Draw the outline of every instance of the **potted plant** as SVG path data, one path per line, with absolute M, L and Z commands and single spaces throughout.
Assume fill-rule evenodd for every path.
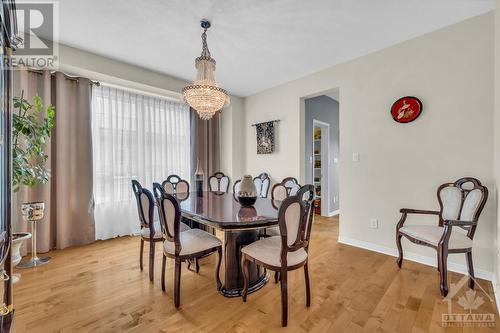
M 20 97 L 14 97 L 14 108 L 18 111 L 13 113 L 12 126 L 12 163 L 13 191 L 18 192 L 21 186 L 33 187 L 39 184 L 43 184 L 47 183 L 50 177 L 50 169 L 45 165 L 48 158 L 46 151 L 47 143 L 55 123 L 55 107 L 49 104 L 45 110 L 42 100 L 39 96 L 35 96 L 32 103 L 24 99 L 24 90 Z M 21 204 L 21 212 L 24 218 L 32 223 L 32 257 L 30 261 L 22 263 L 19 267 L 33 267 L 48 262 L 49 258 L 38 258 L 36 252 L 36 228 L 34 222 L 43 218 L 44 208 L 44 202 L 31 202 Z M 21 257 L 19 251 L 23 240 L 30 237 L 29 233 L 13 233 L 12 253 L 14 264 L 19 264 Z

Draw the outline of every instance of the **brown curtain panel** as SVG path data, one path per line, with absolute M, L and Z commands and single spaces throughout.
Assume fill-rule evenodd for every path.
M 191 108 L 191 113 L 190 117 L 191 121 L 191 131 L 192 135 L 191 140 L 191 151 L 192 157 L 191 161 L 192 165 L 192 175 L 191 184 L 195 185 L 194 178 L 194 173 L 196 170 L 198 160 L 204 173 L 204 189 L 208 191 L 208 178 L 216 172 L 220 171 L 220 112 L 218 112 L 209 120 L 204 120 L 200 119 L 196 111 Z
M 24 95 L 31 103 L 33 96 L 38 95 L 43 99 L 44 105 L 51 103 L 55 106 L 56 110 L 55 126 L 52 133 L 48 149 L 48 165 L 52 174 L 49 182 L 32 188 L 22 187 L 14 198 L 15 206 L 13 211 L 14 219 L 14 232 L 29 231 L 29 227 L 20 214 L 20 206 L 23 202 L 38 201 L 45 201 L 45 217 L 37 224 L 37 241 L 38 251 L 45 252 L 55 248 L 60 249 L 70 246 L 87 244 L 95 240 L 94 220 L 92 206 L 92 192 L 93 188 L 92 167 L 91 118 L 91 84 L 89 80 L 84 78 L 69 78 L 62 73 L 38 72 L 33 72 L 26 70 L 20 70 L 15 73 L 15 95 L 19 95 L 24 89 Z M 30 252 L 30 242 L 25 242 Z

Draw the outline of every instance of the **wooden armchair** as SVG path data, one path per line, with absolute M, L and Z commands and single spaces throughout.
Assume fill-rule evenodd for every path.
M 402 208 L 400 211 L 402 215 L 396 227 L 396 242 L 399 253 L 397 261 L 398 267 L 402 267 L 403 253 L 401 242 L 403 236 L 413 243 L 430 247 L 437 250 L 438 260 L 438 269 L 440 273 L 440 286 L 441 294 L 445 297 L 448 293 L 447 270 L 447 258 L 449 253 L 465 253 L 470 278 L 468 284 L 469 288 L 474 289 L 474 274 L 472 258 L 472 250 L 473 240 L 479 217 L 488 198 L 488 189 L 475 178 L 462 178 L 453 183 L 447 183 L 440 186 L 437 191 L 440 211 L 432 211 Z M 438 225 L 404 225 L 408 214 L 435 215 L 439 217 Z M 465 229 L 465 233 L 458 229 Z

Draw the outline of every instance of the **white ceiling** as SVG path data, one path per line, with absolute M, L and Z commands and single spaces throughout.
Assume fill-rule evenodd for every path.
M 389 46 L 494 9 L 495 0 L 276 0 L 137 0 L 133 1 L 107 0 L 60 0 L 60 42 L 78 48 L 191 81 L 195 77 L 194 60 L 201 52 L 199 19 L 207 18 L 213 22 L 208 34 L 209 49 L 217 62 L 216 76 L 220 85 L 236 95 L 246 96 L 334 65 Z

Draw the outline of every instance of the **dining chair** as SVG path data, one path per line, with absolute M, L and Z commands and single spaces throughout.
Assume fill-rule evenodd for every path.
M 293 195 L 295 195 L 298 190 L 299 188 L 300 190 L 300 185 L 295 177 L 288 177 L 283 179 L 280 183 L 275 184 L 272 189 L 271 194 L 272 200 L 283 200 L 287 197 Z
M 271 196 L 272 202 L 278 201 L 282 201 L 288 197 L 293 195 L 297 193 L 298 189 L 300 189 L 300 185 L 298 183 L 297 179 L 293 177 L 288 177 L 283 179 L 280 183 L 274 185 L 271 192 Z M 266 228 L 261 232 L 260 237 L 279 236 L 280 232 L 278 227 L 270 227 Z
M 166 192 L 170 194 L 179 193 L 189 193 L 189 191 L 190 187 L 188 182 L 177 175 L 171 175 L 167 177 L 167 178 L 162 184 L 162 186 Z
M 243 301 L 246 302 L 248 292 L 249 280 L 249 263 L 252 262 L 267 269 L 277 272 L 280 272 L 281 298 L 282 326 L 287 326 L 288 316 L 288 272 L 299 268 L 304 267 L 304 273 L 306 289 L 306 305 L 310 307 L 310 286 L 308 270 L 308 251 L 310 236 L 312 225 L 312 204 L 314 196 L 314 185 L 305 185 L 297 191 L 296 195 L 285 198 L 280 207 L 278 217 L 280 236 L 269 237 L 261 239 L 242 248 L 241 251 L 241 266 L 243 275 L 244 283 L 242 294 Z
M 141 230 L 140 235 L 141 239 L 140 248 L 140 270 L 143 271 L 143 263 L 144 241 L 149 242 L 150 253 L 149 254 L 149 277 L 151 282 L 153 282 L 154 268 L 155 243 L 163 241 L 163 237 L 158 223 L 154 223 L 154 201 L 153 196 L 150 191 L 142 187 L 140 183 L 136 180 L 132 180 L 132 187 L 136 200 Z
M 403 208 L 399 211 L 402 215 L 396 227 L 396 242 L 399 254 L 396 265 L 401 269 L 403 254 L 401 240 L 403 236 L 413 243 L 430 247 L 437 251 L 438 261 L 438 270 L 440 274 L 440 291 L 444 298 L 448 293 L 447 268 L 447 260 L 448 254 L 459 253 L 465 253 L 469 276 L 468 287 L 474 289 L 474 273 L 472 255 L 473 240 L 479 217 L 484 207 L 488 197 L 488 189 L 479 180 L 469 177 L 459 179 L 453 183 L 445 183 L 438 188 L 437 194 L 440 210 L 436 211 Z M 433 215 L 438 216 L 438 225 L 404 225 L 408 214 Z
M 227 192 L 229 188 L 230 180 L 228 176 L 221 172 L 216 172 L 213 176 L 209 177 L 208 182 L 210 191 L 213 192 Z
M 216 287 L 219 291 L 222 285 L 219 275 L 222 253 L 222 242 L 215 236 L 200 229 L 191 229 L 181 232 L 181 211 L 178 200 L 172 195 L 168 193 L 160 186 L 154 186 L 154 193 L 159 210 L 161 230 L 165 239 L 163 246 L 162 273 L 162 290 L 165 291 L 165 280 L 166 258 L 174 259 L 175 263 L 174 280 L 174 304 L 177 309 L 180 305 L 181 262 L 186 261 L 190 261 L 212 253 L 217 252 L 218 256 L 215 273 Z
M 262 173 L 258 176 L 253 179 L 258 195 L 263 198 L 267 198 L 269 190 L 270 184 L 270 179 L 268 174 L 264 172 L 265 173 Z

